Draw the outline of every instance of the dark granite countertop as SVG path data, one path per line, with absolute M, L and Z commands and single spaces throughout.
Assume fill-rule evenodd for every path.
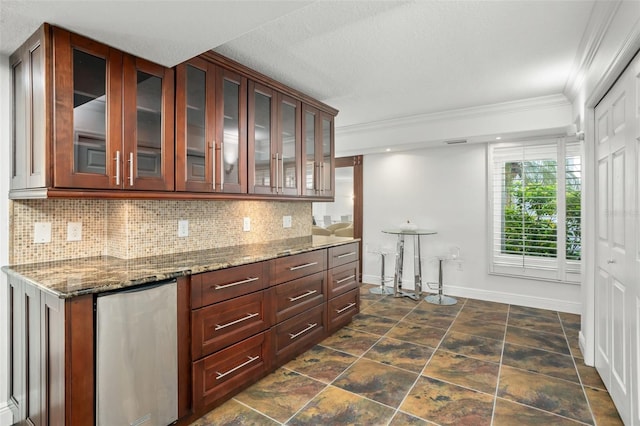
M 5 266 L 1 269 L 8 274 L 22 278 L 34 285 L 61 298 L 70 298 L 82 295 L 110 291 L 187 275 L 222 269 L 276 258 L 357 241 L 351 238 L 316 236 L 311 236 L 258 244 L 242 245 L 205 250 L 164 255 L 131 259 L 123 259 L 107 256 L 81 258 L 68 260 Z

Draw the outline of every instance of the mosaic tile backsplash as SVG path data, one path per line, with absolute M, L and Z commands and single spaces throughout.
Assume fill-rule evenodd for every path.
M 10 264 L 19 264 L 68 259 L 90 256 L 109 255 L 125 259 L 164 254 L 168 254 L 245 244 L 265 242 L 311 235 L 311 202 L 247 201 L 206 201 L 200 200 L 184 201 L 146 200 L 57 200 L 30 200 L 12 201 L 10 209 Z M 34 243 L 34 226 L 36 222 L 51 222 L 52 238 L 50 243 Z M 67 241 L 67 222 L 82 222 L 82 241 Z M 189 237 L 178 237 L 178 220 L 188 220 Z M 292 228 L 283 228 L 282 223 L 285 215 L 292 217 Z M 243 217 L 250 217 L 251 231 L 243 231 Z

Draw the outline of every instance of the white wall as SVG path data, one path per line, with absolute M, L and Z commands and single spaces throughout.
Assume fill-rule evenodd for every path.
M 460 247 L 461 272 L 454 263 L 447 264 L 444 271 L 445 293 L 461 296 L 576 313 L 580 312 L 580 286 L 492 275 L 488 273 L 486 165 L 486 144 L 479 143 L 415 150 L 406 152 L 368 155 L 364 159 L 363 282 L 379 283 L 380 256 L 367 252 L 381 246 L 395 249 L 396 237 L 382 233 L 382 229 L 396 226 L 408 219 L 422 228 L 437 230 L 438 235 L 422 237 L 423 276 L 430 282 L 437 282 L 437 264 L 432 258 L 439 254 L 446 254 L 451 246 Z M 404 282 L 413 284 L 413 247 L 410 237 L 405 244 Z M 388 256 L 387 274 L 393 274 L 393 256 Z
M 9 81 L 10 83 L 9 60 L 8 56 L 0 55 L 0 265 L 8 265 L 8 213 L 9 209 L 8 202 L 8 191 L 10 176 L 10 106 Z M 0 272 L 0 426 L 10 425 L 12 421 L 11 412 L 7 409 L 8 393 L 8 323 L 7 291 L 6 276 Z

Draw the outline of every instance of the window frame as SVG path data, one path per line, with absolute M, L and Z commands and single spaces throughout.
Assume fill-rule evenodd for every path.
M 567 259 L 566 246 L 566 185 L 567 175 L 566 171 L 567 151 L 578 156 L 580 160 L 580 195 L 583 199 L 584 177 L 584 147 L 582 141 L 572 137 L 548 137 L 528 140 L 488 143 L 487 150 L 487 226 L 488 266 L 489 274 L 574 284 L 581 284 L 581 260 Z M 498 180 L 501 185 L 497 191 L 497 170 L 504 170 L 504 165 L 509 162 L 522 162 L 535 160 L 535 158 L 527 158 L 524 154 L 524 149 L 547 149 L 551 146 L 555 146 L 556 173 L 557 189 L 556 193 L 557 213 L 556 258 L 502 253 L 502 226 L 504 222 L 503 199 L 495 195 L 504 193 L 504 174 L 500 173 Z M 581 209 L 581 223 L 583 223 L 583 210 Z M 518 154 L 519 149 L 523 154 Z

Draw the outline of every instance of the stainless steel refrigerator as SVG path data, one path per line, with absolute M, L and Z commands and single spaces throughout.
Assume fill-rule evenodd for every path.
M 174 280 L 153 285 L 98 296 L 96 302 L 97 333 L 96 338 L 96 425 L 101 426 L 166 426 L 177 420 L 177 282 Z

